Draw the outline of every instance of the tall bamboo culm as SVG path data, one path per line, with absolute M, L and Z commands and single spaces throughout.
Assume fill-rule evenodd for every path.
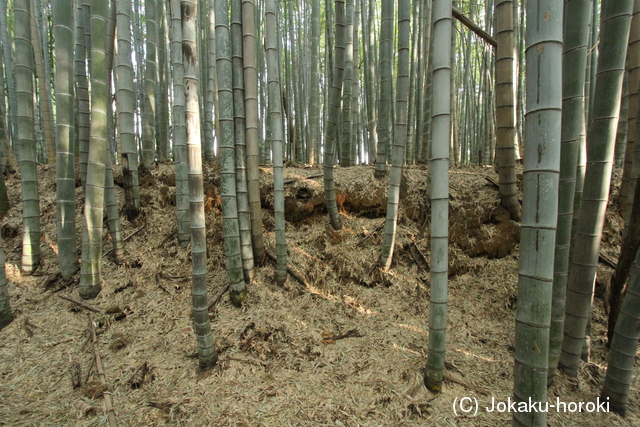
M 629 33 L 633 0 L 603 0 L 602 7 L 600 49 L 594 96 L 597 101 L 593 103 L 591 112 L 592 117 L 587 136 L 587 164 L 581 210 L 577 225 L 572 261 L 569 273 L 567 297 L 572 303 L 566 305 L 565 329 L 559 366 L 571 376 L 576 376 L 579 367 L 586 334 L 587 323 L 591 315 L 591 306 L 601 237 L 609 192 L 617 124 L 617 118 L 619 113 L 627 44 Z
M 173 102 L 172 114 L 173 122 L 174 157 L 176 172 L 176 205 L 178 224 L 178 241 L 182 247 L 186 247 L 190 241 L 189 195 L 187 137 L 185 110 L 184 69 L 182 49 L 182 38 L 183 40 L 180 0 L 171 0 L 171 58 L 172 66 Z
M 30 17 L 30 0 L 16 0 L 14 4 L 15 28 L 15 74 L 17 105 L 17 144 L 21 149 L 19 159 L 23 211 L 22 270 L 24 274 L 33 274 L 40 264 L 40 214 L 36 156 L 33 91 L 34 79 L 33 49 L 31 44 Z
M 198 58 L 196 22 L 197 16 L 197 0 L 183 0 L 181 4 L 182 27 L 183 39 L 182 47 L 184 70 L 184 82 L 187 144 L 188 156 L 188 177 L 190 200 L 192 279 L 192 298 L 194 326 L 197 338 L 199 365 L 201 369 L 207 369 L 217 364 L 217 359 L 208 312 L 208 298 L 206 238 L 206 230 L 204 206 L 204 193 L 203 186 L 199 99 L 197 74 L 198 66 Z
M 230 288 L 230 297 L 233 304 L 239 307 L 246 296 L 246 289 L 243 277 L 243 267 L 242 263 L 236 187 L 235 134 L 231 48 L 231 40 L 228 15 L 229 11 L 227 0 L 215 0 L 216 65 L 218 88 L 219 122 L 219 133 L 218 137 L 219 145 L 220 174 L 221 178 L 220 190 L 222 202 L 223 232 L 227 271 Z
M 261 265 L 265 257 L 264 246 L 264 239 L 262 229 L 262 217 L 259 182 L 259 162 L 260 132 L 258 92 L 257 52 L 256 33 L 256 13 L 255 0 L 242 0 L 243 41 L 244 73 L 245 93 L 245 123 L 246 129 L 248 196 L 251 215 L 251 228 L 254 257 L 254 262 Z
M 428 352 L 424 382 L 427 388 L 433 392 L 441 392 L 444 373 L 446 338 L 448 288 L 448 249 L 449 197 L 449 150 L 451 131 L 451 99 L 450 94 L 451 72 L 452 0 L 435 0 L 432 8 L 433 40 L 434 46 L 440 46 L 433 54 L 433 67 L 432 84 L 437 90 L 433 92 L 433 102 L 431 110 L 432 134 L 433 141 L 430 158 L 432 220 L 431 218 L 431 298 L 429 318 L 429 327 Z
M 398 60 L 396 106 L 396 115 L 394 137 L 391 155 L 392 165 L 389 182 L 389 191 L 384 239 L 380 266 L 384 271 L 388 270 L 391 266 L 395 240 L 400 196 L 400 187 L 405 156 L 405 151 L 407 136 L 408 101 L 409 93 L 409 82 L 410 8 L 410 3 L 406 0 L 400 0 L 398 4 Z
M 284 175 L 283 170 L 284 136 L 282 108 L 282 96 L 279 69 L 280 57 L 277 40 L 277 6 L 275 0 L 267 0 L 265 7 L 265 44 L 267 64 L 269 115 L 271 130 L 272 155 L 274 175 L 274 209 L 277 259 L 276 274 L 276 283 L 281 285 L 285 283 L 287 278 L 286 264 L 287 260 L 287 251 L 285 235 L 284 198 Z
M 335 5 L 335 43 L 334 66 L 331 78 L 331 87 L 329 93 L 328 108 L 326 124 L 323 165 L 325 200 L 326 203 L 331 225 L 336 230 L 342 229 L 342 222 L 337 205 L 335 192 L 334 173 L 335 153 L 338 130 L 338 123 L 342 93 L 342 87 L 345 59 L 345 34 L 346 30 L 345 15 L 345 4 L 344 0 L 336 0 Z
M 576 181 L 576 174 L 580 145 L 584 143 L 586 135 L 584 113 L 584 93 L 585 73 L 572 73 L 572 69 L 586 69 L 588 39 L 589 35 L 588 24 L 591 18 L 591 3 L 578 0 L 568 0 L 564 6 L 564 27 L 562 101 L 563 114 L 562 119 L 558 208 L 556 243 L 554 259 L 554 273 L 549 355 L 548 383 L 550 384 L 556 373 L 563 337 L 567 281 L 568 277 Z
M 58 255 L 61 272 L 64 280 L 68 281 L 78 269 L 75 222 L 75 183 L 74 126 L 74 99 L 73 95 L 74 79 L 74 13 L 72 1 L 61 1 L 53 3 L 53 15 L 56 62 L 56 69 L 54 85 L 57 111 L 56 118 L 57 145 L 56 150 L 56 184 Z
M 555 239 L 557 223 L 562 103 L 562 89 L 559 77 L 562 71 L 562 46 L 563 0 L 544 0 L 539 2 L 527 2 L 526 64 L 526 111 L 525 118 L 526 134 L 523 181 L 523 209 L 518 287 L 518 304 L 516 315 L 515 335 L 514 398 L 515 402 L 546 402 L 552 288 L 553 284 Z M 546 426 L 546 413 L 543 409 L 529 412 L 514 412 L 513 417 L 513 426 Z
M 91 54 L 91 108 L 90 139 L 87 168 L 87 175 L 85 197 L 81 276 L 79 288 L 79 293 L 82 298 L 86 299 L 95 298 L 101 289 L 101 272 L 103 216 L 105 201 L 105 186 L 107 155 L 108 151 L 107 142 L 107 122 L 108 84 L 107 45 L 106 37 L 96 37 L 92 39 Z M 107 0 L 91 2 L 91 29 L 96 34 L 107 34 L 107 22 L 109 6 Z

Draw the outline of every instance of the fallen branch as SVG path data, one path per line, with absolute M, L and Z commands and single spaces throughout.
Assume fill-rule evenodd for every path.
M 225 360 L 231 360 L 248 363 L 266 367 L 270 366 L 268 364 L 259 360 L 251 359 L 246 359 L 232 356 L 228 356 Z
M 24 318 L 23 316 L 23 325 L 22 325 L 26 332 L 29 337 L 33 337 L 34 333 L 33 332 L 33 328 L 38 328 L 38 326 L 30 322 L 29 318 L 25 316 Z
M 53 287 L 52 285 L 59 280 L 62 276 L 60 272 L 56 272 L 58 273 L 51 274 L 45 279 L 43 281 L 43 287 L 48 290 L 49 289 Z
M 616 269 L 617 265 L 617 262 L 613 260 L 604 254 L 600 252 L 599 257 L 599 261 L 602 262 L 610 267 L 614 269 Z
M 72 337 L 69 337 L 67 338 L 59 341 L 47 343 L 44 344 L 44 347 L 54 347 L 61 344 L 73 341 L 76 338 Z
M 500 187 L 499 183 L 494 179 L 488 176 L 484 178 L 497 189 L 501 188 Z
M 168 276 L 161 272 L 160 274 L 159 272 L 159 277 L 163 279 L 172 280 L 181 280 L 186 279 L 189 277 L 185 275 L 179 276 Z
M 357 329 L 353 329 L 341 334 L 334 334 L 326 336 L 322 339 L 324 344 L 328 344 L 332 343 L 337 340 L 343 339 L 351 337 L 362 337 L 364 336 L 360 334 Z
M 285 185 L 291 183 L 304 179 L 311 179 L 321 177 L 323 177 L 323 174 L 317 174 L 313 175 L 310 175 L 305 177 L 295 178 L 291 178 L 284 180 L 284 183 Z
M 169 236 L 162 241 L 158 247 L 159 248 L 161 247 L 175 236 L 176 236 L 177 232 L 177 230 L 174 230 Z
M 430 269 L 429 270 L 429 265 L 424 254 L 422 252 L 418 247 L 414 240 L 409 247 L 409 252 L 416 263 L 420 269 L 421 269 L 425 272 L 429 273 Z
M 163 411 L 164 412 L 168 414 L 170 413 L 172 408 L 176 404 L 157 402 L 153 401 L 149 401 L 146 403 L 150 406 Z
M 446 374 L 442 377 L 446 380 L 460 385 L 483 395 L 487 396 L 490 394 L 487 390 L 468 384 L 461 380 L 453 377 L 449 375 Z
M 84 308 L 97 313 L 102 313 L 102 310 L 83 301 L 75 299 L 75 298 L 69 296 L 61 295 L 63 294 L 58 294 L 58 298 L 59 297 L 66 300 L 78 305 Z
M 146 221 L 145 223 L 133 232 L 128 236 L 123 239 L 123 242 L 126 242 L 128 240 L 140 231 L 146 226 Z M 113 251 L 113 248 L 110 249 L 101 256 L 104 257 L 106 256 Z
M 289 266 L 287 266 L 287 272 L 302 284 L 306 286 L 310 286 L 306 280 L 303 275 Z M 274 253 L 269 250 L 265 248 L 265 252 L 268 257 L 275 262 L 277 261 L 277 257 Z
M 497 43 L 496 39 L 489 34 L 464 15 L 462 13 L 458 8 L 454 7 L 452 9 L 452 14 L 456 19 L 489 44 L 496 49 Z
M 88 316 L 90 335 L 94 350 L 94 355 L 96 368 L 100 382 L 103 386 L 107 387 L 106 377 L 104 371 L 99 351 L 97 339 L 93 322 L 89 312 Z M 116 422 L 115 413 L 111 402 L 110 393 L 105 390 L 102 394 L 103 394 L 104 401 L 110 427 L 116 427 L 117 423 Z
M 229 284 L 225 284 L 208 303 L 208 309 L 210 309 L 219 302 L 219 301 L 223 295 L 227 292 L 229 288 Z
M 355 245 L 357 246 L 361 244 L 373 235 L 378 231 L 382 230 L 386 222 L 386 220 L 384 220 L 370 232 Z

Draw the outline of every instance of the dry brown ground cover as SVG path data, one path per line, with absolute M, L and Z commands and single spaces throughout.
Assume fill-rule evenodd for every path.
M 272 262 L 259 269 L 244 307 L 236 310 L 225 296 L 210 314 L 220 363 L 205 375 L 197 372 L 196 343 L 190 316 L 190 252 L 176 244 L 175 183 L 172 165 L 163 164 L 142 178 L 143 215 L 132 223 L 121 217 L 126 237 L 138 230 L 126 243 L 128 262 L 120 267 L 104 256 L 102 293 L 91 303 L 104 312 L 93 315 L 109 392 L 119 426 L 415 426 L 434 425 L 495 426 L 511 424 L 510 414 L 482 411 L 492 400 L 505 401 L 511 396 L 518 257 L 519 225 L 510 221 L 487 177 L 497 178 L 493 170 L 476 168 L 453 169 L 451 173 L 451 226 L 449 324 L 445 383 L 441 395 L 430 395 L 421 382 L 427 349 L 429 298 L 429 206 L 426 200 L 426 171 L 419 166 L 406 169 L 393 269 L 385 274 L 377 269 L 386 201 L 386 182 L 373 180 L 372 168 L 363 166 L 336 170 L 344 231 L 332 232 L 322 206 L 322 178 L 313 178 L 321 169 L 286 168 L 287 232 L 290 265 L 307 278 L 306 286 L 290 277 L 284 288 L 274 285 Z M 12 207 L 2 224 L 10 296 L 17 318 L 0 333 L 0 425 L 15 426 L 107 425 L 101 388 L 93 363 L 94 353 L 88 338 L 88 312 L 56 295 L 77 295 L 74 283 L 67 287 L 56 275 L 55 173 L 45 166 L 40 169 L 43 260 L 37 276 L 24 277 L 20 275 L 21 208 L 18 176 L 7 177 Z M 606 365 L 604 341 L 606 319 L 601 298 L 595 301 L 592 363 L 582 365 L 577 381 L 561 375 L 549 391 L 551 401 L 594 402 L 603 384 Z M 224 286 L 226 280 L 215 169 L 208 166 L 205 180 L 211 296 Z M 638 379 L 634 379 L 627 420 L 610 413 L 550 413 L 549 425 L 586 426 L 631 426 L 640 424 Z M 270 169 L 262 168 L 262 188 L 267 246 L 273 249 L 274 242 Z M 615 260 L 620 246 L 621 220 L 612 212 L 608 214 L 602 252 Z M 451 407 L 455 398 L 478 398 L 481 408 L 478 416 L 455 416 Z M 74 390 L 70 376 L 74 365 L 79 366 L 86 384 Z M 82 204 L 78 187 L 78 243 Z M 144 364 L 147 369 L 143 380 L 135 375 Z M 601 265 L 601 278 L 612 270 Z M 112 247 L 105 230 L 105 249 Z M 350 331 L 354 336 L 334 339 Z M 116 189 L 122 206 L 122 189 Z

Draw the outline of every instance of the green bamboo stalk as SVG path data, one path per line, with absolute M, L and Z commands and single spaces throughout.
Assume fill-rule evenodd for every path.
M 354 165 L 351 156 L 351 146 L 353 143 L 353 138 L 351 126 L 352 121 L 351 112 L 352 85 L 353 63 L 353 48 L 354 44 L 353 35 L 354 5 L 354 0 L 346 0 L 345 52 L 345 59 L 343 81 L 341 119 L 340 154 L 340 165 L 346 167 Z
M 375 4 L 374 0 L 369 0 L 367 11 L 367 19 L 363 21 L 364 68 L 364 79 L 366 107 L 367 128 L 368 148 L 367 146 L 368 160 L 370 164 L 376 159 L 377 153 L 377 128 L 376 105 L 376 95 L 375 62 L 375 29 L 374 20 Z M 363 8 L 366 2 L 362 1 Z
M 640 252 L 637 253 L 634 270 L 629 281 L 618 319 L 616 323 L 608 359 L 608 365 L 601 397 L 609 403 L 612 411 L 624 417 L 626 413 L 626 408 L 632 383 L 633 371 L 640 335 L 640 295 Z
M 274 174 L 274 207 L 276 242 L 277 262 L 275 277 L 278 284 L 283 285 L 287 278 L 287 252 L 285 232 L 284 199 L 283 152 L 284 132 L 283 127 L 281 87 L 278 66 L 280 62 L 280 56 L 277 44 L 277 8 L 275 0 L 267 0 L 265 7 L 265 45 L 267 61 L 268 94 L 269 102 L 269 113 L 272 135 L 272 154 Z
M 123 177 L 126 216 L 131 221 L 138 216 L 140 208 L 140 197 L 138 163 L 135 128 L 135 105 L 134 70 L 132 60 L 131 27 L 131 0 L 118 0 L 116 19 L 118 43 L 118 63 L 116 69 L 116 99 L 120 134 Z
M 257 57 L 255 0 L 243 0 L 242 4 L 244 69 L 246 128 L 248 195 L 251 214 L 251 228 L 254 259 L 257 264 L 262 264 L 265 256 L 264 247 L 264 239 L 262 231 L 262 217 L 259 181 L 259 151 L 261 130 L 259 121 L 258 84 Z
M 218 135 L 219 125 L 219 105 L 216 101 L 217 95 L 216 48 L 215 21 L 215 1 L 210 0 L 208 7 L 209 15 L 207 25 L 207 29 L 208 37 L 206 41 L 207 51 L 206 63 L 204 63 L 207 67 L 206 92 L 205 100 L 204 129 L 205 141 L 204 151 L 206 161 L 212 161 L 215 159 L 214 150 L 214 113 L 216 118 L 216 135 Z
M 78 134 L 77 151 L 79 155 L 79 166 L 81 182 L 84 190 L 86 188 L 88 153 L 89 153 L 90 115 L 89 83 L 87 73 L 87 53 L 90 48 L 88 44 L 89 40 L 87 36 L 90 32 L 89 0 L 82 0 L 79 4 L 77 9 L 76 30 L 76 43 L 75 66 L 77 90 L 77 102 Z
M 627 51 L 628 89 L 628 102 L 626 143 L 623 161 L 623 167 L 622 178 L 618 202 L 621 217 L 626 220 L 628 211 L 633 202 L 629 203 L 629 199 L 633 192 L 631 188 L 631 180 L 632 176 L 634 151 L 638 135 L 636 121 L 638 114 L 638 91 L 640 87 L 640 6 L 635 1 Z M 616 159 L 618 156 L 618 147 L 616 144 Z
M 38 185 L 36 163 L 36 153 L 34 127 L 34 117 L 33 88 L 34 80 L 33 49 L 31 43 L 30 18 L 30 0 L 16 0 L 14 4 L 15 28 L 15 69 L 17 105 L 17 142 L 21 148 L 20 163 L 21 187 L 23 208 L 22 270 L 24 274 L 33 274 L 40 264 L 40 213 Z
M 219 152 L 221 183 L 220 188 L 222 203 L 222 213 L 224 242 L 231 301 L 236 306 L 240 306 L 246 297 L 247 292 L 243 277 L 243 268 L 238 213 L 236 178 L 236 161 L 234 145 L 235 138 L 232 58 L 232 52 L 228 13 L 229 13 L 227 0 L 215 0 L 215 16 L 216 50 L 217 58 L 216 62 L 218 89 L 219 113 Z
M 390 130 L 392 119 L 392 111 L 391 102 L 393 89 L 391 82 L 392 69 L 393 31 L 393 16 L 394 2 L 391 0 L 382 0 L 382 20 L 380 40 L 380 93 L 377 128 L 378 136 L 377 134 L 378 144 L 375 170 L 374 174 L 378 179 L 386 175 L 386 166 L 388 147 L 391 143 L 391 134 Z
M 496 68 L 496 89 L 497 99 L 496 114 L 497 126 L 496 130 L 497 142 L 497 164 L 502 204 L 508 211 L 512 220 L 519 221 L 521 214 L 521 208 L 518 200 L 517 193 L 515 166 L 516 154 L 515 156 L 517 134 L 516 129 L 516 101 L 515 82 L 516 58 L 514 34 L 513 9 L 513 0 L 496 0 L 496 39 L 497 43 Z
M 562 86 L 558 76 L 562 75 L 562 38 L 563 0 L 546 0 L 538 2 L 527 2 L 526 66 L 526 112 L 525 117 L 526 135 L 524 160 L 522 225 L 515 335 L 514 400 L 518 402 L 538 402 L 544 405 L 547 399 L 547 371 L 549 359 L 549 337 L 554 264 L 554 253 L 557 222 L 562 104 Z M 529 412 L 513 412 L 513 426 L 546 426 L 546 412 L 543 407 Z
M 310 59 L 311 63 L 310 74 L 310 99 L 309 103 L 310 127 L 310 139 L 308 148 L 309 152 L 308 160 L 310 165 L 314 165 L 319 162 L 320 144 L 320 83 L 320 71 L 319 62 L 320 48 L 319 44 L 320 34 L 320 0 L 311 0 L 311 46 Z
M 394 138 L 391 156 L 392 166 L 389 182 L 389 188 L 384 240 L 380 262 L 380 267 L 385 271 L 390 269 L 393 255 L 397 223 L 402 172 L 405 158 L 407 131 L 408 101 L 409 95 L 409 68 L 410 28 L 411 23 L 410 14 L 410 0 L 399 0 L 398 5 L 398 69 L 397 73 L 396 114 Z
M 194 327 L 196 334 L 198 347 L 199 367 L 204 370 L 213 366 L 218 362 L 208 312 L 208 304 L 206 232 L 202 167 L 201 135 L 200 131 L 198 85 L 197 75 L 198 65 L 198 56 L 196 23 L 197 15 L 197 0 L 182 0 L 181 5 L 183 44 L 184 87 L 186 122 L 186 129 L 188 156 L 188 170 L 192 256 L 192 300 Z
M 56 168 L 57 231 L 58 241 L 58 259 L 63 279 L 68 282 L 78 269 L 77 256 L 75 212 L 76 208 L 75 199 L 74 124 L 74 33 L 73 20 L 74 16 L 73 1 L 58 1 L 53 4 L 53 32 L 55 43 L 56 70 L 54 83 L 57 113 L 56 118 L 57 145 Z
M 108 153 L 107 140 L 107 105 L 109 98 L 108 82 L 107 43 L 107 37 L 96 37 L 92 39 L 91 54 L 91 121 L 85 197 L 81 276 L 79 287 L 79 294 L 84 299 L 90 299 L 96 297 L 101 289 L 101 269 L 103 216 L 105 201 L 106 166 Z M 91 29 L 97 34 L 107 35 L 107 22 L 109 7 L 108 0 L 92 1 L 91 8 Z
M 155 166 L 156 152 L 156 95 L 157 73 L 157 41 L 158 37 L 157 22 L 157 13 L 156 0 L 145 0 L 145 14 L 147 31 L 144 82 L 144 109 L 142 118 L 143 122 L 142 151 L 142 161 L 146 169 L 153 169 Z
M 241 0 L 231 0 L 231 35 L 234 113 L 235 133 L 235 165 L 238 220 L 240 235 L 241 254 L 245 281 L 249 284 L 255 276 L 251 232 L 250 214 L 247 183 L 245 119 L 244 94 L 242 21 Z
M 182 26 L 180 6 L 180 0 L 171 0 L 171 60 L 172 66 L 173 104 L 172 113 L 174 148 L 174 155 L 176 174 L 176 201 L 178 224 L 178 241 L 182 247 L 186 247 L 191 239 L 189 211 L 189 196 L 187 136 L 185 112 L 184 66 L 182 56 Z
M 3 60 L 6 70 L 6 77 L 5 82 L 7 87 L 8 103 L 8 110 L 7 115 L 10 119 L 7 121 L 9 138 L 13 146 L 14 152 L 19 152 L 18 148 L 16 144 L 17 104 L 16 86 L 14 72 L 12 44 L 9 40 L 7 17 L 9 16 L 7 12 L 7 0 L 0 0 L 0 39 L 2 40 Z
M 431 297 L 429 319 L 429 327 L 428 352 L 424 382 L 428 390 L 436 393 L 441 391 L 443 378 L 446 347 L 446 335 L 448 288 L 448 244 L 449 204 L 449 176 L 448 176 L 451 128 L 451 57 L 453 53 L 451 49 L 452 26 L 452 0 L 435 0 L 432 7 L 433 41 L 434 45 L 439 47 L 433 54 L 433 86 L 438 89 L 433 92 L 433 102 L 431 112 L 433 142 L 430 155 L 430 172 L 432 184 L 431 197 L 432 216 L 431 224 Z
M 591 111 L 593 119 L 588 129 L 587 140 L 587 164 L 580 216 L 578 221 L 572 261 L 569 274 L 567 298 L 573 303 L 566 305 L 566 311 L 564 337 L 559 364 L 560 368 L 572 376 L 577 376 L 587 324 L 590 317 L 593 288 L 598 260 L 600 241 L 607 204 L 612 167 L 617 119 L 619 113 L 627 44 L 629 34 L 633 0 L 604 0 L 602 6 L 601 35 L 600 50 L 594 96 L 599 101 L 594 103 Z
M 168 67 L 166 41 L 167 37 L 166 22 L 166 8 L 165 4 L 167 0 L 160 0 L 158 4 L 158 21 L 159 21 L 157 50 L 158 58 L 158 84 L 157 109 L 158 113 L 157 128 L 157 145 L 158 161 L 164 161 L 169 159 L 170 150 L 169 131 L 168 80 Z
M 38 0 L 32 0 L 31 5 L 31 38 L 34 52 L 39 98 L 38 106 L 40 111 L 46 152 L 47 163 L 51 164 L 55 164 L 56 160 L 56 144 L 54 130 L 54 125 L 53 110 L 50 85 L 51 77 L 50 68 L 48 73 L 45 67 L 45 55 L 48 59 L 48 49 L 43 49 L 40 28 L 42 20 L 38 17 L 41 8 Z
M 554 273 L 549 352 L 548 384 L 551 384 L 556 372 L 562 344 L 565 317 L 566 287 L 569 270 L 570 252 L 578 157 L 580 147 L 586 136 L 584 117 L 584 73 L 575 73 L 571 70 L 586 68 L 587 46 L 589 34 L 588 23 L 591 18 L 591 4 L 580 0 L 567 0 L 564 7 L 564 29 L 562 101 L 562 124 L 557 229 L 554 262 Z
M 340 103 L 342 91 L 342 84 L 345 64 L 345 37 L 346 25 L 345 21 L 344 0 L 335 0 L 336 9 L 335 14 L 335 61 L 332 75 L 331 88 L 329 93 L 328 114 L 325 136 L 323 170 L 324 174 L 324 183 L 325 201 L 326 203 L 331 225 L 336 230 L 342 229 L 342 221 L 338 211 L 335 193 L 334 174 L 335 152 L 338 129 L 338 119 L 340 111 Z

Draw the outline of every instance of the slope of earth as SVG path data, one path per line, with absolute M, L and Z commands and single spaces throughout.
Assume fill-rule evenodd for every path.
M 429 287 L 429 213 L 426 172 L 422 167 L 406 168 L 392 270 L 384 274 L 378 268 L 386 206 L 386 180 L 375 181 L 371 167 L 336 168 L 336 184 L 344 230 L 331 231 L 323 204 L 321 169 L 285 168 L 289 264 L 307 280 L 303 285 L 290 276 L 284 287 L 275 286 L 273 264 L 268 259 L 259 270 L 243 308 L 233 308 L 226 294 L 211 310 L 211 323 L 219 355 L 218 365 L 209 372 L 199 373 L 191 315 L 189 248 L 179 247 L 176 237 L 175 181 L 172 164 L 163 164 L 141 177 L 142 216 L 130 223 L 121 215 L 126 240 L 127 262 L 116 266 L 108 253 L 103 259 L 103 290 L 91 304 L 102 312 L 92 313 L 107 386 L 101 386 L 93 361 L 95 352 L 89 339 L 88 312 L 58 295 L 77 296 L 78 274 L 70 286 L 57 276 L 55 201 L 55 171 L 41 165 L 42 264 L 36 275 L 27 278 L 19 273 L 22 230 L 19 176 L 15 174 L 6 178 L 13 206 L 2 223 L 11 305 L 18 316 L 0 335 L 0 425 L 16 426 L 107 425 L 103 394 L 108 393 L 120 426 L 422 426 L 427 425 L 510 426 L 511 414 L 485 411 L 492 401 L 505 402 L 512 394 L 515 308 L 517 304 L 517 288 L 519 224 L 513 223 L 499 204 L 497 191 L 487 178 L 498 179 L 493 169 L 469 168 L 451 170 L 450 285 L 446 378 L 441 395 L 431 395 L 421 383 L 428 345 Z M 595 402 L 604 380 L 607 359 L 604 341 L 606 317 L 601 299 L 596 299 L 594 309 L 592 361 L 581 368 L 577 381 L 560 374 L 548 393 L 552 402 Z M 216 168 L 207 165 L 205 178 L 210 296 L 222 290 L 226 280 Z M 549 425 L 584 426 L 628 426 L 640 424 L 640 393 L 636 374 L 625 419 L 609 413 L 550 412 Z M 265 236 L 268 248 L 274 249 L 271 170 L 261 169 Z M 617 214 L 608 213 L 602 252 L 615 261 L 619 249 L 622 223 Z M 478 400 L 479 414 L 454 414 L 453 403 L 464 396 Z M 77 188 L 77 235 L 80 248 L 82 216 L 81 188 Z M 72 388 L 73 368 L 81 370 L 82 387 Z M 598 271 L 601 283 L 612 270 L 603 264 Z M 112 247 L 105 228 L 105 252 Z M 122 207 L 122 188 L 116 187 L 119 202 Z M 122 178 L 116 166 L 116 182 Z

